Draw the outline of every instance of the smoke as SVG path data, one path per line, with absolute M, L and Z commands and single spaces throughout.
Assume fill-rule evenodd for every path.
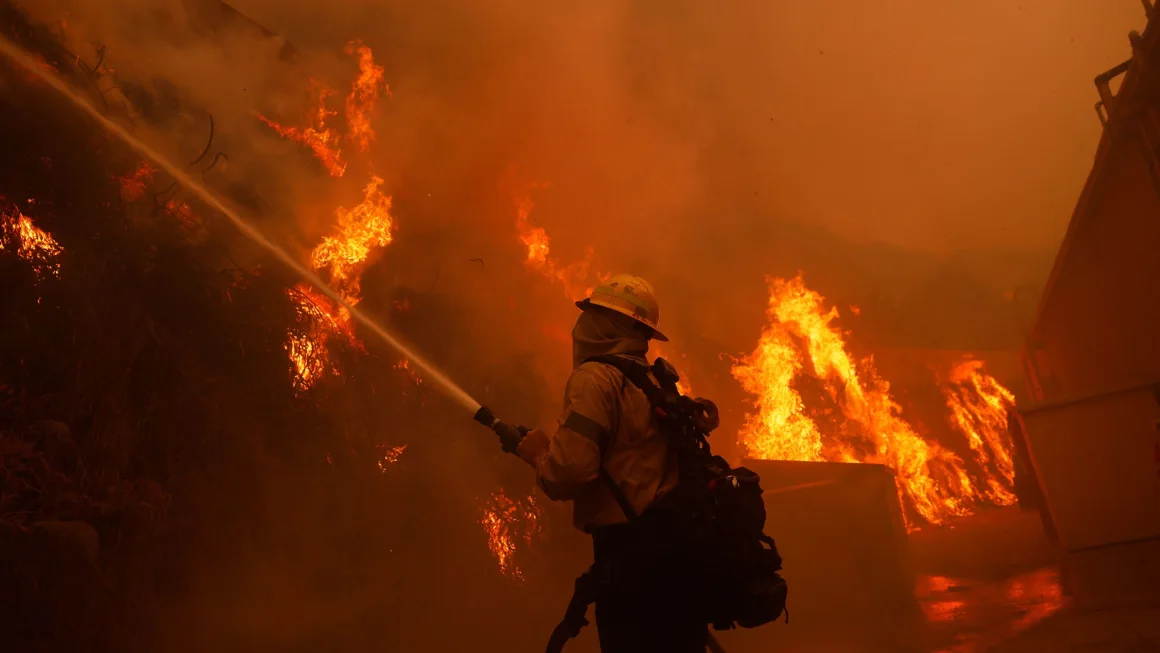
M 232 3 L 246 18 L 223 20 L 211 0 L 121 0 L 114 5 L 86 0 L 48 0 L 31 6 L 42 18 L 65 21 L 73 41 L 106 44 L 119 74 L 144 80 L 168 79 L 218 120 L 231 172 L 264 189 L 264 210 L 292 214 L 306 244 L 325 228 L 328 209 L 364 182 L 356 165 L 339 184 L 303 172 L 310 164 L 252 119 L 255 111 L 271 112 L 289 121 L 300 118 L 308 78 L 344 89 L 354 64 L 340 50 L 352 38 L 371 44 L 394 92 L 374 120 L 378 135 L 369 166 L 385 177 L 404 215 L 402 229 L 455 230 L 453 256 L 469 253 L 494 263 L 512 253 L 512 210 L 497 187 L 503 171 L 513 167 L 529 182 L 544 182 L 535 216 L 565 261 L 593 246 L 606 270 L 631 269 L 665 277 L 675 298 L 735 274 L 751 290 L 763 288 L 762 274 L 841 266 L 840 258 L 802 252 L 808 246 L 885 242 L 918 251 L 993 250 L 1036 253 L 1038 269 L 1005 271 L 993 282 L 1007 289 L 1037 278 L 1066 223 L 1099 133 L 1088 79 L 1126 56 L 1122 35 L 1141 19 L 1136 3 L 983 1 L 955 9 L 913 0 L 898 0 L 871 9 L 852 3 L 735 3 L 726 9 L 695 2 L 596 2 L 564 7 L 517 1 L 281 3 L 247 0 Z M 287 40 L 296 49 L 296 64 L 286 65 L 278 56 Z M 825 232 L 814 243 L 785 223 Z M 205 125 L 196 125 L 185 148 L 196 150 Z M 472 283 L 445 269 L 442 283 Z M 873 261 L 874 274 L 890 267 Z
M 697 393 L 722 398 L 726 439 L 742 405 L 723 356 L 752 349 L 764 319 L 766 274 L 789 277 L 799 271 L 836 305 L 862 305 L 865 337 L 895 346 L 974 349 L 973 333 L 1006 329 L 1004 291 L 1042 280 L 1086 174 L 1099 134 L 1090 79 L 1130 55 L 1124 35 L 1143 21 L 1135 0 L 986 0 L 951 5 L 920 0 L 708 3 L 695 0 L 561 3 L 520 0 L 336 0 L 331 2 L 235 0 L 236 16 L 211 0 L 34 0 L 25 7 L 44 23 L 56 25 L 89 66 L 105 52 L 110 103 L 119 95 L 134 100 L 123 118 L 180 160 L 193 160 L 205 145 L 210 114 L 216 126 L 210 153 L 227 155 L 206 180 L 304 256 L 333 225 L 335 207 L 355 205 L 371 171 L 385 179 L 397 222 L 395 241 L 375 258 L 363 279 L 364 306 L 382 314 L 403 289 L 421 298 L 413 315 L 394 319 L 407 335 L 481 399 L 520 421 L 548 420 L 568 369 L 567 334 L 575 311 L 560 285 L 528 268 L 517 232 L 513 189 L 534 186 L 531 220 L 551 237 L 552 254 L 565 265 L 595 251 L 594 272 L 632 271 L 653 280 L 662 301 L 662 321 Z M 350 165 L 342 179 L 332 178 L 301 148 L 278 137 L 256 119 L 259 113 L 289 124 L 306 124 L 312 80 L 345 93 L 358 68 L 342 47 L 355 38 L 370 46 L 392 89 L 372 118 L 376 136 L 368 155 L 343 142 Z M 459 512 L 445 520 L 470 524 L 474 498 L 464 489 L 512 472 L 502 465 L 479 471 L 467 429 L 456 438 L 445 434 L 446 456 L 427 459 Z M 284 603 L 303 609 L 318 597 L 294 601 L 301 588 L 283 588 Z M 254 586 L 268 586 L 274 571 L 254 571 Z M 160 118 L 151 119 L 138 100 L 147 95 Z M 286 613 L 279 613 L 267 630 L 286 625 Z M 1009 338 L 994 348 L 1017 346 L 1013 329 Z

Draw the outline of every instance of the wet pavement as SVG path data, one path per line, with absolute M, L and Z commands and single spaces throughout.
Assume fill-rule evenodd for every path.
M 937 576 L 923 576 L 918 579 L 916 594 L 934 638 L 945 641 L 937 650 L 958 653 L 982 653 L 1040 623 L 1068 607 L 1071 601 L 1063 592 L 1060 569 L 1047 567 L 998 581 L 975 581 Z
M 912 552 L 921 571 L 917 579 L 916 594 L 930 633 L 932 653 L 1113 653 L 1160 652 L 1160 541 L 1133 543 L 1064 555 L 1049 544 L 1042 533 L 1037 516 L 1012 509 L 969 518 L 955 529 L 926 537 L 918 533 L 912 541 Z M 932 566 L 956 569 L 957 576 L 930 573 Z

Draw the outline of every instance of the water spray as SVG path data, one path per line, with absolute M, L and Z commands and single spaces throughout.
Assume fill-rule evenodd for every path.
M 505 451 L 512 452 L 524 432 L 501 421 L 443 373 L 355 306 L 351 304 L 313 272 L 305 267 L 222 201 L 208 188 L 154 149 L 105 116 L 83 96 L 77 93 L 47 65 L 4 37 L 0 37 L 0 53 L 35 75 L 50 87 L 96 121 L 102 128 L 157 165 L 177 182 L 225 217 L 245 236 L 266 250 L 302 278 L 345 309 L 360 323 L 368 328 L 384 342 L 414 364 L 424 376 L 433 381 L 448 397 L 473 414 L 475 419 L 497 433 Z

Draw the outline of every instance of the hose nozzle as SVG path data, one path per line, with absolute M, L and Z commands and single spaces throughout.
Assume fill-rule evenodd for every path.
M 527 433 L 527 429 L 509 424 L 498 419 L 491 410 L 482 405 L 475 414 L 473 419 L 494 431 L 499 437 L 502 450 L 507 453 L 516 454 L 520 442 Z
M 473 419 L 488 428 L 493 428 L 498 420 L 489 408 L 485 406 L 480 406 L 479 410 L 475 413 Z

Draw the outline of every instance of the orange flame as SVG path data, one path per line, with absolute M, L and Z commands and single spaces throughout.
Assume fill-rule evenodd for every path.
M 535 183 L 513 193 L 513 199 L 516 206 L 516 224 L 520 239 L 527 249 L 526 265 L 542 274 L 549 279 L 561 284 L 567 296 L 574 302 L 590 295 L 591 288 L 588 281 L 595 251 L 590 247 L 586 248 L 584 258 L 562 267 L 550 254 L 550 239 L 545 229 L 531 225 L 530 216 L 535 205 L 529 193 L 534 189 L 546 187 L 546 184 Z
M 16 242 L 16 255 L 27 261 L 43 263 L 46 270 L 53 276 L 59 276 L 59 263 L 54 260 L 63 250 L 57 241 L 48 233 L 35 226 L 29 218 L 20 212 L 18 208 L 12 207 L 10 211 L 0 211 L 0 226 L 14 234 Z M 0 250 L 4 250 L 4 243 L 0 239 Z M 41 274 L 38 268 L 37 275 Z
M 371 125 L 370 116 L 379 97 L 380 92 L 386 90 L 389 94 L 389 89 L 384 82 L 384 68 L 374 63 L 372 49 L 356 41 L 352 41 L 346 48 L 347 54 L 357 54 L 359 59 L 359 74 L 346 101 L 346 117 L 348 125 L 347 138 L 355 143 L 363 153 L 369 151 L 371 141 L 376 137 Z
M 349 324 L 341 320 L 332 301 L 308 284 L 302 283 L 289 293 L 294 302 L 294 307 L 303 328 L 289 333 L 285 346 L 295 372 L 294 381 L 295 389 L 305 391 L 326 375 L 334 373 L 327 345 L 331 337 L 340 332 L 349 334 Z
M 152 177 L 156 170 L 149 162 L 143 161 L 137 170 L 129 174 L 119 178 L 121 186 L 121 194 L 123 199 L 128 202 L 133 202 L 139 200 L 144 196 L 147 184 L 152 180 Z
M 337 224 L 333 234 L 325 237 L 311 252 L 311 266 L 316 270 L 328 269 L 331 283 L 346 303 L 353 304 L 360 300 L 360 277 L 372 248 L 386 247 L 392 240 L 391 198 L 380 191 L 383 179 L 373 175 L 364 189 L 364 202 L 350 209 L 336 208 Z M 308 388 L 319 376 L 318 364 L 309 361 L 328 361 L 327 341 L 335 332 L 342 331 L 356 347 L 361 345 L 355 337 L 350 312 L 326 298 L 300 287 L 300 310 L 314 322 L 327 327 L 311 333 L 289 335 L 287 346 L 301 382 L 300 389 Z M 347 54 L 358 54 L 359 73 L 346 100 L 347 138 L 355 143 L 361 151 L 367 152 L 375 135 L 371 125 L 371 116 L 381 91 L 389 91 L 384 81 L 384 68 L 375 64 L 371 48 L 353 40 L 346 48 Z M 315 83 L 319 101 L 307 128 L 285 127 L 263 116 L 261 120 L 283 136 L 308 146 L 334 177 L 343 176 L 347 166 L 337 146 L 337 138 L 326 122 L 338 112 L 327 108 L 327 99 L 334 91 Z
M 523 581 L 523 572 L 515 562 L 518 541 L 522 539 L 529 548 L 541 530 L 540 520 L 541 510 L 533 494 L 514 502 L 501 490 L 494 493 L 486 503 L 480 523 L 484 528 L 488 538 L 488 546 L 498 565 L 501 573 L 519 581 Z
M 957 364 L 952 370 L 947 383 L 943 384 L 943 389 L 951 415 L 950 420 L 952 426 L 966 437 L 975 458 L 988 474 L 986 494 L 990 501 L 999 505 L 1012 505 L 1017 501 L 1013 491 L 1015 468 L 1010 438 L 1007 428 L 1007 415 L 1015 406 L 1014 395 L 984 370 L 982 361 L 970 359 Z
M 378 462 L 378 466 L 381 471 L 385 472 L 388 465 L 398 462 L 401 456 L 407 447 L 407 445 L 402 445 L 391 447 L 380 447 L 382 455 Z
M 325 237 L 312 253 L 312 264 L 315 269 L 329 268 L 334 285 L 346 301 L 354 304 L 359 300 L 361 268 L 373 247 L 386 247 L 392 240 L 391 198 L 378 190 L 383 180 L 377 176 L 373 176 L 364 190 L 364 201 L 350 210 L 339 207 L 336 212 L 338 217 L 337 235 Z
M 756 396 L 757 413 L 747 414 L 740 438 L 747 456 L 758 459 L 810 461 L 823 461 L 821 433 L 812 419 L 805 415 L 804 402 L 792 384 L 802 369 L 801 357 L 792 341 L 776 321 L 774 300 L 772 297 L 767 312 L 771 323 L 764 329 L 754 352 L 733 367 L 732 372 L 745 391 Z
M 925 440 L 902 418 L 900 406 L 891 397 L 889 383 L 879 377 L 870 358 L 857 362 L 848 353 L 843 332 L 832 323 L 840 316 L 836 308 L 826 309 L 824 297 L 806 287 L 800 275 L 792 280 L 770 279 L 769 320 L 753 353 L 734 364 L 733 373 L 747 392 L 756 395 L 756 413 L 748 415 L 739 438 L 748 455 L 754 458 L 879 463 L 895 471 L 900 498 L 905 508 L 929 524 L 941 524 L 949 518 L 969 514 L 973 505 L 986 501 L 999 504 L 1001 497 L 989 488 L 982 490 L 964 469 L 962 458 L 936 443 Z M 795 384 L 803 371 L 815 378 L 838 409 L 836 429 L 824 432 L 806 410 L 806 403 Z
M 416 385 L 421 385 L 423 381 L 422 377 L 418 375 L 410 364 L 409 360 L 405 359 L 402 359 L 394 365 L 394 369 L 402 371 L 406 373 L 412 382 Z
M 318 108 L 312 113 L 311 123 L 304 128 L 284 126 L 262 115 L 258 116 L 260 120 L 284 138 L 295 141 L 309 148 L 332 176 L 341 177 L 345 172 L 347 164 L 341 157 L 341 151 L 331 145 L 337 138 L 326 125 L 326 120 L 338 113 L 326 108 L 326 98 L 335 92 L 322 85 L 316 83 L 315 87 L 318 95 Z
M 663 343 L 659 341 L 650 341 L 649 346 L 654 358 L 663 358 L 675 366 L 680 377 L 676 384 L 677 391 L 683 396 L 692 397 L 692 392 L 687 376 L 686 365 L 680 364 L 687 361 L 687 356 L 683 354 L 677 354 L 674 349 L 671 343 Z

